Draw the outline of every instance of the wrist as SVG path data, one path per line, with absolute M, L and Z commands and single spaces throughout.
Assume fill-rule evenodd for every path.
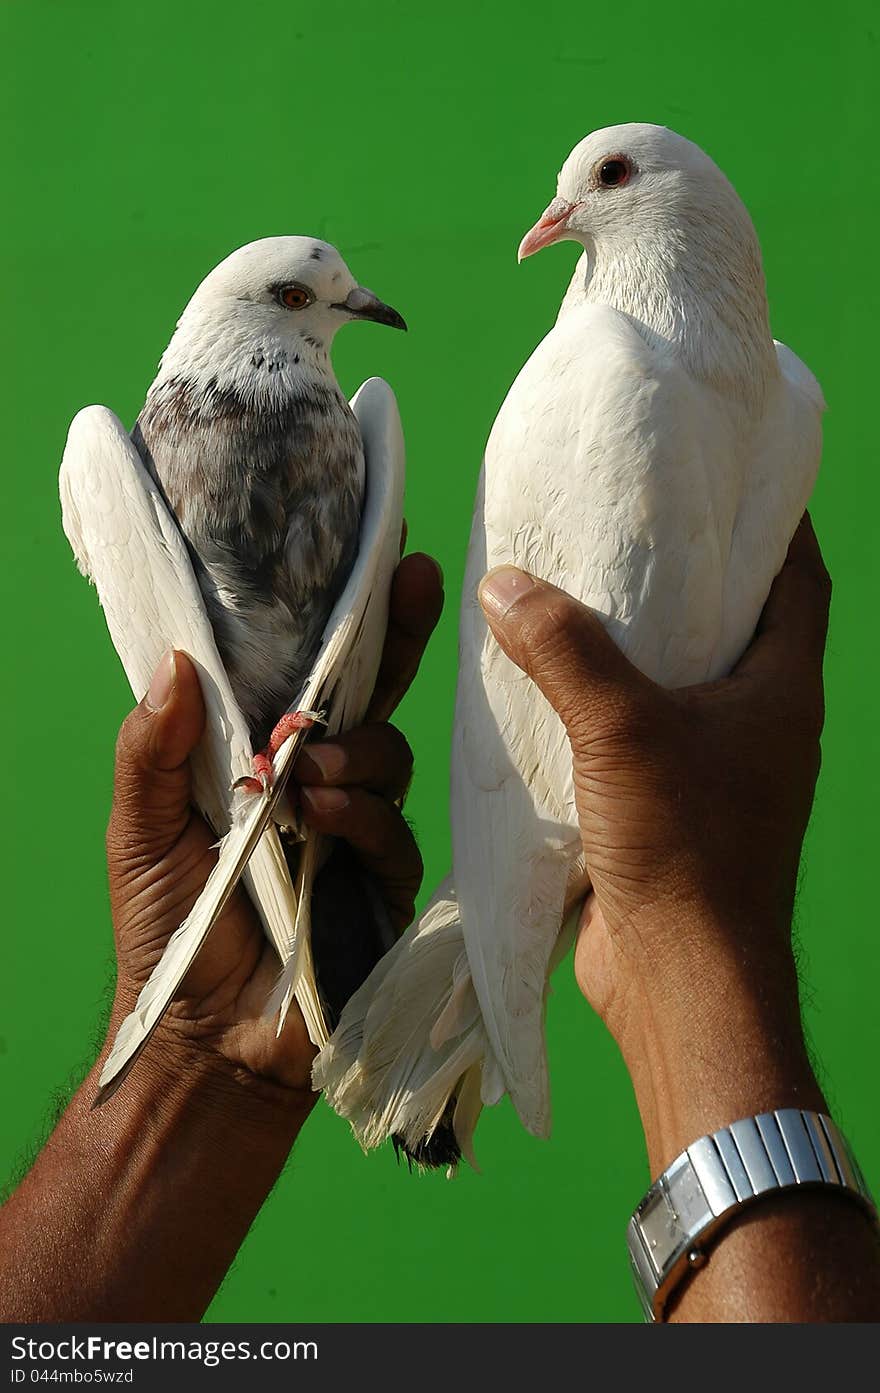
M 219 1125 L 242 1125 L 257 1139 L 271 1132 L 286 1137 L 290 1146 L 318 1097 L 309 1087 L 290 1087 L 267 1075 L 254 1072 L 219 1048 L 214 1038 L 200 1033 L 196 1024 L 165 1017 L 118 1088 L 120 1095 L 128 1091 L 132 1107 L 171 1113 L 182 1105 Z M 120 991 L 114 1006 L 106 1038 L 94 1070 L 96 1081 L 118 1029 L 134 1004 Z
M 625 990 L 618 991 L 607 1022 L 617 1040 L 630 1073 L 645 1132 L 652 1175 L 656 1175 L 693 1141 L 739 1118 L 788 1106 L 823 1111 L 826 1105 L 810 1063 L 802 1029 L 795 964 L 790 948 L 735 941 L 720 934 L 695 939 L 685 936 L 674 954 L 659 954 L 651 969 L 631 978 Z
M 21 1303 L 31 1319 L 192 1321 L 200 1319 L 284 1165 L 310 1105 L 300 1094 L 265 1080 L 249 1078 L 208 1049 L 159 1029 L 118 1089 L 97 1109 L 93 1106 L 107 1046 L 71 1102 L 17 1197 L 45 1226 L 47 1283 Z M 121 996 L 109 1028 L 111 1040 L 125 1007 Z M 81 1233 L 89 1233 L 89 1262 L 83 1267 Z M 30 1249 L 36 1241 L 31 1232 L 26 1240 Z

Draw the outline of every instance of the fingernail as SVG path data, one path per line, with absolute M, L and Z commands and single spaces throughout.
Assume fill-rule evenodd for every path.
M 483 579 L 479 587 L 478 595 L 481 605 L 495 617 L 502 618 L 517 600 L 535 586 L 535 579 L 526 572 L 511 566 L 500 566 L 490 571 Z
M 435 569 L 441 589 L 445 586 L 444 572 L 438 560 L 432 556 L 426 554 L 428 559 L 432 564 Z
M 330 742 L 322 742 L 309 745 L 298 762 L 297 774 L 303 782 L 308 782 L 308 771 L 301 768 L 308 760 L 315 766 L 323 779 L 331 783 L 343 773 L 347 760 L 346 752 L 343 748 Z
M 316 812 L 329 813 L 338 812 L 349 805 L 349 796 L 345 789 L 329 787 L 304 787 L 301 792 L 305 800 Z
M 155 671 L 145 698 L 145 705 L 154 712 L 163 708 L 171 696 L 176 682 L 176 664 L 174 651 L 169 649 L 163 656 Z

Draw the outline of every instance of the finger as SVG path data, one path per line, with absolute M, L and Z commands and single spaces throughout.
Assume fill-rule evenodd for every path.
M 345 839 L 353 848 L 362 864 L 375 878 L 396 927 L 405 927 L 413 919 L 416 894 L 420 886 L 423 872 L 422 859 L 415 839 L 404 817 L 393 804 L 360 788 L 303 788 L 302 810 L 304 821 L 315 830 Z
M 757 676 L 804 670 L 820 672 L 827 634 L 831 589 L 831 582 L 808 514 L 804 514 L 790 546 L 786 560 L 774 582 L 757 627 L 755 638 L 736 668 L 737 676 Z
M 346 734 L 335 736 L 332 741 L 310 743 L 296 761 L 293 772 L 294 779 L 302 785 L 336 786 L 356 785 L 393 799 L 402 796 L 408 787 L 412 776 L 413 758 L 408 742 L 398 729 L 388 724 L 373 724 L 356 728 Z
M 565 592 L 514 567 L 501 567 L 489 572 L 480 585 L 479 598 L 491 630 L 508 656 L 536 683 L 566 725 L 571 737 L 601 711 L 606 717 L 613 708 L 619 708 L 629 693 L 636 693 L 652 686 L 627 660 L 593 612 Z
M 190 817 L 190 773 L 188 757 L 203 732 L 205 713 L 198 677 L 191 660 L 183 652 L 167 652 L 157 667 L 146 696 L 124 721 L 117 740 L 113 804 L 107 842 L 112 850 L 123 851 L 126 847 L 139 855 L 159 856 L 174 843 Z
M 373 697 L 366 718 L 374 722 L 387 720 L 409 687 L 418 669 L 426 644 L 438 621 L 443 608 L 443 578 L 439 565 L 433 558 L 421 553 L 412 553 L 399 563 L 391 587 L 388 628 Z

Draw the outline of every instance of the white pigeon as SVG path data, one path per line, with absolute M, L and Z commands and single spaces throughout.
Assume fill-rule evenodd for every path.
M 675 688 L 728 673 L 747 645 L 813 486 L 820 459 L 822 392 L 808 368 L 771 336 L 759 244 L 748 213 L 728 180 L 697 146 L 661 126 L 628 124 L 596 131 L 577 144 L 559 174 L 557 196 L 520 245 L 520 259 L 555 241 L 574 240 L 584 248 L 554 327 L 523 367 L 499 412 L 487 446 L 465 576 L 452 771 L 453 872 L 419 921 L 379 964 L 345 1010 L 339 1027 L 316 1062 L 314 1077 L 366 1147 L 395 1134 L 426 1162 L 454 1161 L 457 1146 L 472 1158 L 471 1136 L 481 1107 L 508 1092 L 525 1127 L 543 1137 L 551 1125 L 543 1014 L 549 970 L 565 948 L 588 884 L 577 827 L 569 747 L 562 724 L 536 688 L 505 656 L 489 632 L 475 596 L 487 569 L 512 562 L 572 593 L 598 613 L 625 654 L 654 681 Z
M 205 938 L 241 876 L 279 958 L 279 987 L 273 1002 L 282 1018 L 295 994 L 316 1046 L 329 1037 L 310 948 L 310 891 L 323 857 L 322 838 L 305 831 L 299 852 L 286 855 L 276 822 L 285 783 L 313 713 L 331 734 L 360 723 L 370 700 L 384 640 L 391 579 L 399 557 L 404 483 L 404 443 L 393 392 L 380 378 L 366 381 L 349 407 L 336 384 L 327 352 L 337 327 L 353 318 L 370 318 L 404 328 L 401 317 L 356 283 L 335 248 L 313 238 L 268 238 L 236 251 L 207 277 L 184 311 L 132 437 L 106 407 L 86 407 L 71 425 L 60 473 L 63 525 L 81 569 L 95 583 L 111 635 L 137 700 L 143 696 L 162 653 L 170 647 L 186 650 L 197 666 L 207 710 L 207 729 L 193 760 L 194 802 L 222 841 L 218 863 L 195 907 L 174 936 L 119 1032 L 101 1075 L 100 1102 L 119 1086 L 172 999 Z M 289 713 L 307 713 L 280 727 L 287 737 L 259 769 L 252 741 L 264 735 L 289 702 Z M 258 792 L 232 794 L 242 781 Z

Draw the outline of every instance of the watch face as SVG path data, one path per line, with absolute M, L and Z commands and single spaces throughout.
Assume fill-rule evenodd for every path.
M 637 1211 L 637 1216 L 642 1236 L 659 1275 L 675 1252 L 690 1241 L 691 1237 L 714 1217 L 686 1153 L 675 1162 L 651 1190 Z
M 638 1209 L 638 1220 L 642 1237 L 658 1274 L 661 1273 L 670 1252 L 676 1248 L 678 1242 L 676 1220 L 674 1213 L 669 1208 L 665 1194 L 661 1188 L 657 1186 Z
M 690 1238 L 712 1220 L 714 1216 L 695 1170 L 689 1158 L 685 1156 L 681 1160 L 681 1164 L 675 1163 L 666 1173 L 664 1177 L 669 1206 L 674 1210 L 678 1227 Z

